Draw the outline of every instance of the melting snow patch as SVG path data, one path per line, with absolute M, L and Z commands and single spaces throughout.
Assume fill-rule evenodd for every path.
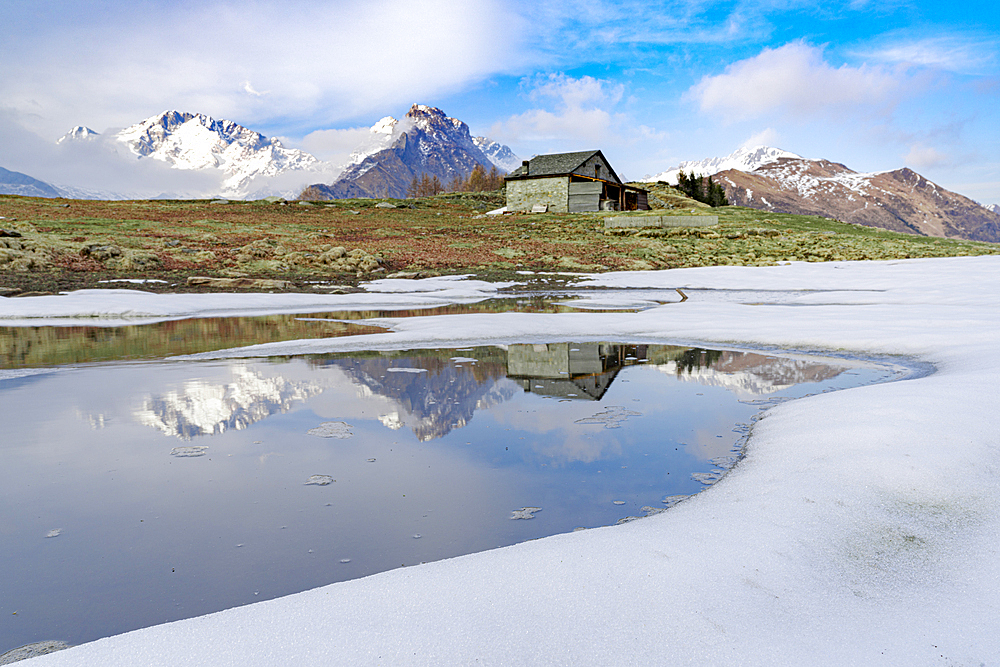
M 576 424 L 603 424 L 607 429 L 620 428 L 622 423 L 630 416 L 641 416 L 643 413 L 625 409 L 623 406 L 609 406 L 607 409 L 590 417 L 580 419 L 575 421 Z
M 309 430 L 307 434 L 320 437 L 344 439 L 352 437 L 351 426 L 345 422 L 339 421 L 334 422 L 325 422 L 316 427 Z
M 171 456 L 186 458 L 203 456 L 207 453 L 208 447 L 206 446 L 184 446 L 173 448 L 170 453 Z
M 325 486 L 330 484 L 335 481 L 332 476 L 319 474 L 321 475 L 311 475 L 305 483 L 305 485 L 312 485 Z

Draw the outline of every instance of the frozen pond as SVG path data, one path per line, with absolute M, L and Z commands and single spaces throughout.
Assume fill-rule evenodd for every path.
M 90 363 L 23 345 L 25 337 L 54 338 L 69 350 L 67 329 L 40 328 L 7 335 L 22 342 L 17 354 L 5 347 L 8 368 L 69 363 L 41 372 L 0 372 L 0 569 L 0 652 L 31 642 L 55 638 L 75 644 L 149 625 L 190 617 L 378 572 L 616 522 L 662 510 L 715 480 L 735 459 L 749 426 L 765 405 L 803 395 L 893 379 L 901 371 L 892 365 L 836 359 L 610 342 L 532 344 L 227 361 L 113 361 Z M 111 350 L 99 358 L 163 356 L 160 348 L 141 354 Z M 177 345 L 193 345 L 192 336 L 174 332 Z M 122 329 L 105 331 L 108 340 L 127 337 Z M 302 327 L 332 326 L 304 317 Z M 329 336 L 355 333 L 338 324 Z

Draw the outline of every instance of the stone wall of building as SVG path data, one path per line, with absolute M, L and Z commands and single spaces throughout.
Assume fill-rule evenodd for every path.
M 561 177 L 517 179 L 506 181 L 506 202 L 508 211 L 530 211 L 533 205 L 543 204 L 547 205 L 550 212 L 568 212 L 569 184 L 569 178 L 565 176 Z

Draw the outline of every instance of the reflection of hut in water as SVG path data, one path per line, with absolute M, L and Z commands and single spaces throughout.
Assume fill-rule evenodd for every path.
M 525 391 L 551 397 L 597 400 L 601 399 L 612 383 L 621 367 L 645 359 L 646 345 L 622 345 L 603 343 L 558 343 L 554 344 L 519 344 L 508 346 L 507 378 L 517 381 Z

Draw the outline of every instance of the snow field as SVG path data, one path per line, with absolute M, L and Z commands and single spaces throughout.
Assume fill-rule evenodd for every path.
M 623 525 L 572 533 L 355 580 L 201 617 L 132 632 L 35 659 L 37 665 L 537 665 L 989 665 L 1000 655 L 1000 503 L 996 395 L 1000 363 L 1000 257 L 870 263 L 801 264 L 766 268 L 727 267 L 593 276 L 592 286 L 803 290 L 779 306 L 687 301 L 633 313 L 463 315 L 387 320 L 394 333 L 313 341 L 292 341 L 204 355 L 223 356 L 584 339 L 704 341 L 735 345 L 903 355 L 934 364 L 937 371 L 924 377 L 809 397 L 777 406 L 755 425 L 744 459 L 724 480 L 666 513 Z M 33 303 L 52 298 L 52 314 L 107 310 L 96 294 L 0 300 L 0 316 L 23 318 Z M 372 294 L 344 296 L 357 300 L 386 298 Z M 203 296 L 206 310 L 221 307 Z

